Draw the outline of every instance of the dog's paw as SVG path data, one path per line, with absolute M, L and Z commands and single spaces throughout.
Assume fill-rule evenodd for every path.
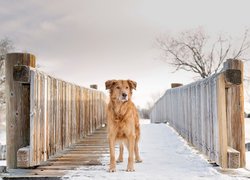
M 111 173 L 116 172 L 116 168 L 110 168 L 109 171 Z
M 122 163 L 123 161 L 123 159 L 117 159 L 116 162 L 118 163 Z
M 134 169 L 128 169 L 125 171 L 130 172 L 134 172 L 136 170 Z
M 134 172 L 136 170 L 132 167 L 128 167 L 126 171 L 129 172 Z
M 136 161 L 134 162 L 138 163 L 142 163 L 143 162 L 142 159 L 136 159 Z

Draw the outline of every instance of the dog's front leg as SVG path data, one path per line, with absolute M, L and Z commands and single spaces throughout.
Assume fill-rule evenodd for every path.
M 113 137 L 109 137 L 109 142 L 110 156 L 110 165 L 109 172 L 114 172 L 116 171 L 116 167 L 115 154 L 115 138 Z
M 117 160 L 117 163 L 123 162 L 123 154 L 124 150 L 123 143 L 120 143 L 119 148 L 119 156 Z
M 135 171 L 134 168 L 134 149 L 135 139 L 135 135 L 130 135 L 128 138 L 129 148 L 128 146 L 129 150 L 129 154 L 128 161 L 127 171 L 130 172 Z

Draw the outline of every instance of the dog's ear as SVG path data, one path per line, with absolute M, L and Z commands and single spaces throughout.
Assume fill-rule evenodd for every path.
M 118 81 L 114 80 L 109 80 L 105 82 L 106 90 L 109 89 L 111 89 L 113 85 L 116 85 L 114 84 Z
M 137 83 L 136 82 L 131 80 L 127 80 L 129 85 L 131 89 L 135 89 L 136 91 Z

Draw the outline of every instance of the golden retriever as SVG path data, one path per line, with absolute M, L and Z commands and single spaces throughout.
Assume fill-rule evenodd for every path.
M 108 132 L 108 136 L 110 152 L 110 165 L 109 172 L 116 172 L 115 149 L 115 144 L 118 142 L 120 145 L 119 151 L 120 150 L 119 156 L 116 162 L 123 162 L 123 142 L 128 149 L 128 153 L 129 155 L 128 160 L 127 171 L 129 172 L 134 171 L 134 152 L 135 154 L 135 158 L 136 162 L 142 162 L 142 161 L 139 155 L 138 142 L 139 142 L 140 134 L 139 118 L 137 110 L 134 104 L 131 100 L 132 90 L 136 88 L 137 83 L 131 80 L 109 80 L 105 82 L 106 88 L 110 90 L 110 101 L 108 105 L 107 116 Z

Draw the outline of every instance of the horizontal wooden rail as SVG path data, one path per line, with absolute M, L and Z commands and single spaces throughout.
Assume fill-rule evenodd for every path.
M 234 94 L 231 92 L 233 88 L 239 89 L 243 86 L 242 77 L 242 69 L 232 69 L 224 68 L 223 71 L 203 80 L 198 81 L 188 85 L 182 86 L 173 86 L 174 88 L 166 91 L 166 92 L 155 104 L 151 112 L 151 121 L 154 123 L 168 122 L 171 126 L 175 128 L 177 132 L 201 152 L 206 155 L 210 160 L 215 162 L 223 168 L 236 168 L 245 166 L 245 151 L 244 147 L 245 142 L 242 136 L 244 133 L 244 122 L 241 118 L 241 113 L 243 108 L 242 103 L 242 90 Z M 240 131 L 242 133 L 232 134 L 232 131 Z M 232 98 L 236 106 L 233 110 Z M 234 63 L 243 63 L 237 60 L 236 59 Z M 237 138 L 237 145 L 234 145 L 235 141 Z M 232 61 L 228 59 L 228 63 Z
M 8 54 L 6 62 L 8 68 L 6 68 L 6 76 L 9 77 L 7 91 L 11 98 L 15 99 L 15 102 L 20 102 L 18 105 L 9 103 L 7 111 L 14 116 L 8 118 L 7 121 L 13 123 L 6 125 L 10 128 L 15 125 L 16 132 L 7 132 L 8 139 L 20 136 L 18 140 L 7 143 L 7 150 L 14 147 L 14 151 L 7 151 L 7 165 L 9 168 L 24 167 L 31 167 L 39 165 L 71 145 L 77 142 L 82 138 L 93 133 L 97 129 L 106 123 L 106 96 L 101 92 L 94 89 L 89 89 L 55 78 L 32 67 L 26 64 L 18 63 L 15 61 L 24 57 L 32 57 L 34 60 L 34 55 L 20 54 L 15 53 L 13 54 Z M 12 120 L 15 116 L 19 117 L 19 124 Z M 13 86 L 13 90 L 9 89 Z

